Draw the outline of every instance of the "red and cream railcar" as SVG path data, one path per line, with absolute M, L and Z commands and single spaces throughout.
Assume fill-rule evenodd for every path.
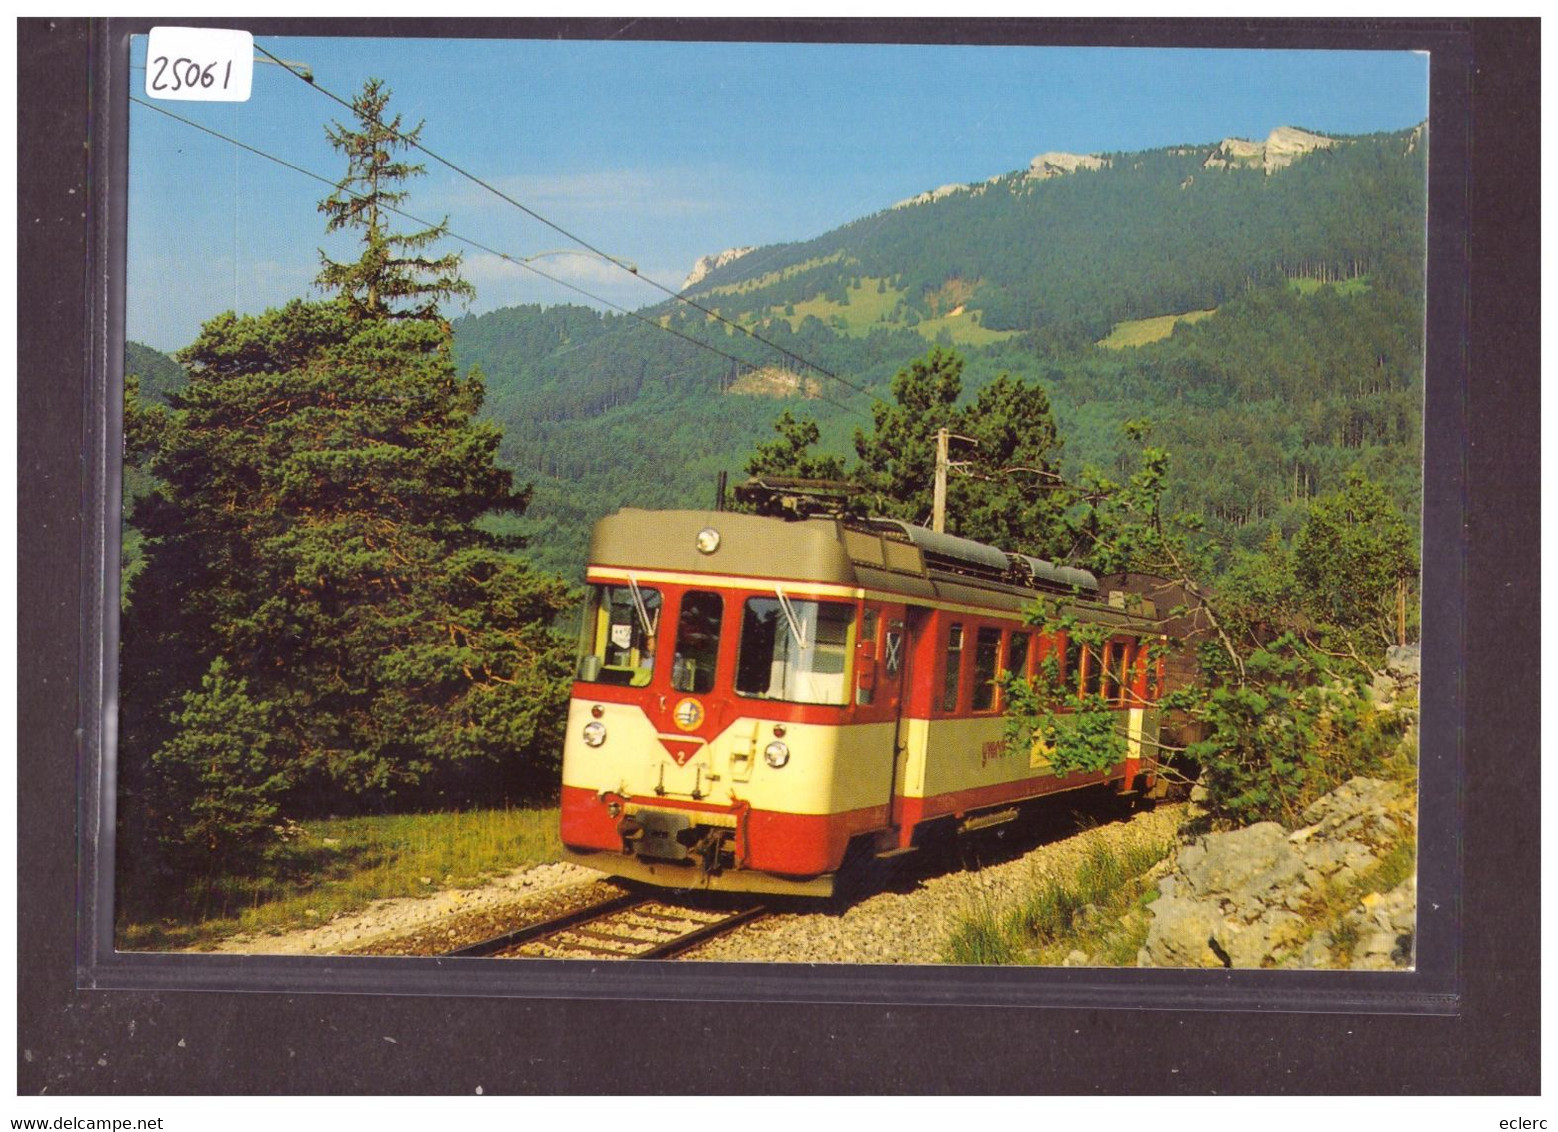
M 1015 817 L 1018 802 L 1109 781 L 1125 790 L 1150 787 L 1156 767 L 1157 685 L 1162 677 L 1147 647 L 1158 635 L 1151 619 L 1099 600 L 1092 575 L 893 521 L 777 518 L 722 512 L 624 510 L 599 522 L 593 534 L 581 646 L 564 747 L 560 834 L 571 859 L 606 873 L 668 886 L 827 895 L 850 846 L 882 856 L 909 850 L 940 822 L 975 828 Z M 1117 709 L 1129 757 L 1105 773 L 1057 775 L 1040 748 L 1015 756 L 1004 739 L 1002 672 L 1031 673 L 1052 649 L 1068 678 Z M 1044 591 L 1061 594 L 1079 619 L 1106 624 L 1113 631 L 1099 656 L 1038 632 L 1023 617 Z

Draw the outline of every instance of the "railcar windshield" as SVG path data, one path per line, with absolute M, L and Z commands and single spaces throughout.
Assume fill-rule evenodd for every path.
M 659 590 L 630 583 L 626 585 L 593 585 L 589 587 L 585 604 L 577 678 L 585 682 L 643 687 L 649 683 L 653 672 L 662 601 Z
M 749 597 L 744 607 L 737 662 L 736 691 L 743 696 L 809 704 L 838 705 L 848 704 L 847 672 L 854 618 L 854 607 L 842 603 L 792 599 L 777 591 L 774 597 Z
M 720 631 L 723 614 L 723 601 L 719 594 L 706 591 L 688 591 L 682 598 L 671 677 L 671 685 L 676 691 L 705 694 L 713 690 L 718 655 Z

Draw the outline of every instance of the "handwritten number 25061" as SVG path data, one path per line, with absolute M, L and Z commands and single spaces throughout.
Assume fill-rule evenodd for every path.
M 174 92 L 187 88 L 209 89 L 218 81 L 214 71 L 221 61 L 215 61 L 202 65 L 199 61 L 181 57 L 170 62 L 166 56 L 155 56 L 151 62 L 156 70 L 150 88 L 157 91 L 167 90 Z M 226 90 L 231 75 L 232 61 L 227 60 L 220 81 L 221 88 Z

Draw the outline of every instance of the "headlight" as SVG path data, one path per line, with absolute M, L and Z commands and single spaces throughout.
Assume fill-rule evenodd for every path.
M 789 760 L 790 754 L 788 747 L 783 742 L 775 741 L 767 745 L 764 750 L 764 760 L 771 767 L 777 769 L 784 767 Z
M 584 725 L 582 732 L 583 741 L 590 747 L 595 748 L 602 746 L 607 737 L 606 727 L 600 722 L 592 720 Z

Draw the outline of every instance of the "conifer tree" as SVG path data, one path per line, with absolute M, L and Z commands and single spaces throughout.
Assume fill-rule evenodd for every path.
M 550 786 L 566 689 L 567 650 L 550 625 L 569 597 L 561 580 L 537 573 L 478 521 L 495 512 L 522 512 L 529 497 L 496 462 L 500 431 L 475 417 L 484 397 L 480 372 L 457 373 L 437 298 L 470 292 L 448 260 L 384 256 L 399 244 L 383 208 L 350 214 L 363 231 L 363 256 L 355 263 L 328 267 L 321 280 L 342 293 L 321 303 L 296 300 L 258 316 L 218 315 L 180 356 L 190 378 L 165 407 L 139 402 L 127 413 L 127 444 L 147 455 L 159 489 L 136 507 L 133 521 L 147 536 L 146 565 L 131 583 L 122 639 L 122 767 L 128 808 L 147 836 L 184 849 L 249 844 L 277 806 L 282 817 L 538 792 Z M 364 139 L 376 138 L 383 102 L 372 83 L 357 103 Z M 198 774 L 193 720 L 222 739 L 221 756 Z M 402 199 L 399 181 L 417 170 L 390 163 L 372 184 L 381 201 Z M 239 752 L 243 737 L 258 735 L 263 720 L 265 751 Z M 247 820 L 219 801 L 223 797 L 256 803 Z M 230 820 L 230 836 L 211 827 Z
M 325 129 L 331 144 L 346 157 L 348 168 L 332 195 L 319 203 L 319 210 L 327 215 L 327 231 L 357 230 L 364 248 L 355 262 L 337 263 L 321 250 L 322 269 L 317 282 L 328 291 L 338 291 L 360 318 L 436 318 L 440 300 L 473 297 L 474 288 L 459 276 L 460 254 L 450 253 L 433 259 L 419 253 L 447 235 L 447 221 L 420 231 L 397 233 L 389 227 L 393 212 L 406 200 L 407 191 L 394 187 L 426 171 L 423 165 L 398 159 L 397 152 L 416 148 L 424 123 L 404 129 L 399 113 L 386 122 L 384 114 L 392 92 L 376 78 L 370 78 L 351 104 L 357 118 L 356 129 L 336 123 Z
M 1059 471 L 1060 439 L 1044 388 L 1001 373 L 969 406 L 961 406 L 963 358 L 938 346 L 894 376 L 892 403 L 878 401 L 873 408 L 874 429 L 856 431 L 854 444 L 859 461 L 846 472 L 841 457 L 812 453 L 821 431 L 813 420 L 797 421 L 788 410 L 773 424 L 779 438 L 757 448 L 746 466 L 749 473 L 852 480 L 861 487 L 875 513 L 916 523 L 926 523 L 931 513 L 936 459 L 936 432 L 944 426 L 959 437 L 959 449 L 948 485 L 947 525 L 949 532 L 994 544 L 1011 551 L 1058 557 L 1073 544 L 1065 510 L 1071 501 Z

